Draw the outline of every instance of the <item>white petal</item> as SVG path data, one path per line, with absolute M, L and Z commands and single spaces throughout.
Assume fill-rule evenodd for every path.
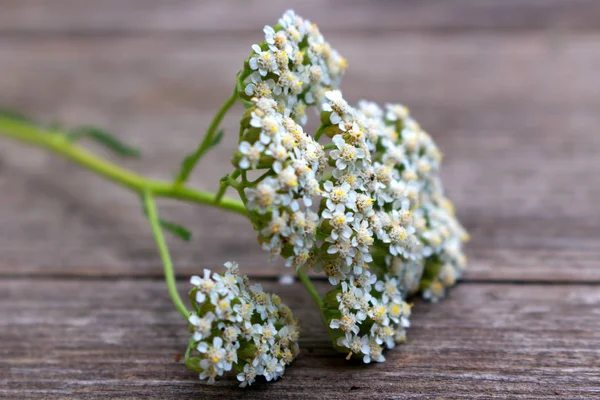
M 244 140 L 241 144 L 240 142 L 239 148 L 240 152 L 244 153 L 242 154 L 247 154 L 251 146 L 249 142 L 245 141 Z
M 248 159 L 244 157 L 244 158 L 241 159 L 239 163 L 239 167 L 242 169 L 248 169 L 250 167 L 250 163 Z
M 341 118 L 337 112 L 333 112 L 330 116 L 330 120 L 333 125 L 338 124 L 341 122 Z
M 201 278 L 198 276 L 192 276 L 190 279 L 190 283 L 195 286 L 198 286 L 201 282 Z
M 206 342 L 202 342 L 198 344 L 197 349 L 199 352 L 204 353 L 208 350 L 208 346 Z

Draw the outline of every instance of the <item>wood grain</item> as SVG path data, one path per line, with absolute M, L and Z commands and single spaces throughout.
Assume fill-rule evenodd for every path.
M 297 284 L 281 288 L 276 277 L 290 271 L 270 263 L 257 246 L 250 226 L 241 217 L 206 208 L 160 201 L 161 216 L 188 224 L 195 235 L 192 244 L 169 239 L 182 293 L 186 291 L 188 276 L 233 258 L 268 289 L 280 293 L 301 320 L 303 351 L 281 381 L 240 391 L 230 377 L 211 387 L 201 384 L 179 361 L 187 341 L 186 326 L 169 301 L 153 240 L 135 196 L 44 152 L 0 141 L 0 398 L 153 398 L 370 399 L 374 398 L 581 399 L 600 398 L 600 114 L 600 95 L 597 72 L 600 68 L 600 2 L 592 0 L 372 0 L 305 0 L 299 2 L 220 0 L 3 0 L 0 9 L 0 107 L 19 109 L 46 122 L 60 121 L 69 126 L 92 124 L 102 126 L 143 149 L 144 159 L 121 161 L 125 166 L 157 178 L 170 179 L 183 156 L 196 145 L 214 112 L 231 91 L 232 79 L 253 43 L 259 41 L 263 24 L 271 24 L 289 6 L 318 24 L 328 40 L 348 58 L 350 66 L 343 88 L 346 98 L 405 102 L 445 153 L 443 175 L 446 188 L 473 239 L 466 249 L 470 258 L 467 278 L 438 306 L 416 301 L 408 344 L 386 353 L 387 363 L 367 366 L 347 362 L 332 350 L 309 295 Z M 221 175 L 229 171 L 229 158 L 236 135 L 226 135 L 222 147 L 207 156 L 191 184 L 212 190 Z M 236 131 L 235 113 L 223 122 L 227 132 Z M 328 283 L 316 281 L 319 290 L 327 291 Z
M 597 30 L 600 26 L 600 5 L 595 0 L 456 0 L 451 2 L 440 0 L 372 0 L 365 2 L 354 0 L 307 0 L 282 3 L 275 0 L 246 1 L 234 0 L 104 0 L 100 2 L 75 0 L 4 0 L 0 20 L 0 31 L 6 34 L 36 34 L 61 33 L 85 35 L 94 34 L 109 35 L 157 33 L 184 33 L 189 34 L 218 32 L 228 35 L 255 31 L 266 24 L 273 24 L 287 8 L 293 7 L 301 15 L 317 23 L 324 29 L 351 32 L 375 32 L 389 30 L 444 32 L 482 30 Z
M 210 395 L 265 399 L 318 398 L 326 399 L 371 398 L 377 392 L 379 398 L 459 398 L 591 398 L 600 394 L 600 293 L 595 286 L 575 285 L 540 286 L 532 285 L 462 284 L 445 302 L 435 305 L 419 302 L 415 305 L 408 343 L 386 353 L 387 363 L 366 366 L 346 361 L 330 347 L 323 327 L 307 293 L 298 284 L 284 288 L 270 281 L 263 281 L 266 290 L 279 292 L 301 320 L 301 354 L 282 380 L 273 384 L 260 383 L 248 391 L 238 390 L 231 378 L 224 379 L 215 386 L 205 386 L 175 358 L 185 350 L 187 339 L 186 325 L 171 305 L 162 282 L 145 280 L 120 280 L 113 282 L 90 280 L 41 280 L 3 279 L 0 283 L 0 335 L 3 339 L 0 364 L 0 394 L 8 397 L 111 398 L 204 398 Z M 180 288 L 184 292 L 189 285 L 181 281 Z M 325 290 L 329 285 L 323 282 L 318 289 Z
M 492 34 L 439 36 L 407 35 L 390 32 L 380 37 L 349 37 L 334 33 L 329 37 L 351 61 L 343 91 L 354 101 L 362 97 L 404 101 L 435 138 L 445 154 L 443 174 L 449 196 L 455 201 L 460 217 L 474 237 L 468 249 L 471 259 L 468 276 L 473 279 L 600 281 L 600 232 L 597 228 L 600 221 L 600 135 L 596 134 L 600 119 L 600 92 L 587 82 L 600 67 L 599 35 L 571 34 L 556 38 L 541 34 L 511 36 Z M 251 35 L 243 41 L 224 37 L 215 42 L 176 38 L 52 38 L 22 41 L 0 38 L 0 58 L 4 73 L 0 77 L 0 105 L 24 110 L 47 121 L 58 120 L 70 125 L 97 123 L 143 149 L 145 155 L 141 161 L 127 161 L 123 164 L 157 178 L 170 178 L 184 155 L 195 145 L 212 114 L 231 89 L 231 80 L 254 39 Z M 0 188 L 11 195 L 0 197 L 0 274 L 158 275 L 162 272 L 136 197 L 45 153 L 2 141 L 0 145 Z M 167 203 L 160 209 L 167 217 L 187 223 L 196 236 L 192 244 L 173 242 L 173 253 L 182 277 L 202 267 L 218 265 L 229 259 L 239 260 L 255 275 L 281 273 L 280 265 L 271 265 L 256 244 L 251 228 L 242 218 L 209 209 Z M 192 183 L 201 188 L 214 189 L 218 178 L 230 170 L 229 155 L 235 145 L 235 135 L 227 136 L 219 149 L 208 155 Z M 234 114 L 223 123 L 228 132 L 236 131 Z

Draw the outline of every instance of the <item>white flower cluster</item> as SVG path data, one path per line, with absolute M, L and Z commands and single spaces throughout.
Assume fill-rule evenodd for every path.
M 360 357 L 365 363 L 386 361 L 383 355 L 384 347 L 393 348 L 396 343 L 404 342 L 406 338 L 405 329 L 409 327 L 410 306 L 404 301 L 396 278 L 391 278 L 387 275 L 378 281 L 375 276 L 365 272 L 357 278 L 351 276 L 349 280 L 342 282 L 339 288 L 330 292 L 326 298 L 329 309 L 326 313 L 330 318 L 329 325 L 336 337 L 335 343 L 342 352 L 348 351 L 348 357 Z
M 464 269 L 465 261 L 461 246 L 467 235 L 454 216 L 451 203 L 444 197 L 439 171 L 442 156 L 432 139 L 409 114 L 408 109 L 401 105 L 388 105 L 383 109 L 373 102 L 361 101 L 356 108 L 349 105 L 337 88 L 346 62 L 322 39 L 316 28 L 289 11 L 275 28 L 265 27 L 266 39 L 248 62 L 250 80 L 245 89 L 251 105 L 242 124 L 239 149 L 232 162 L 242 173 L 243 197 L 262 246 L 274 256 L 281 255 L 289 266 L 324 272 L 331 284 L 337 286 L 328 295 L 329 326 L 339 348 L 367 362 L 383 360 L 382 350 L 404 339 L 411 308 L 403 301 L 409 294 L 419 291 L 429 300 L 436 301 L 444 296 L 445 288 L 453 285 Z M 301 126 L 306 122 L 306 115 L 294 112 L 298 104 L 305 106 L 316 101 L 321 110 L 321 126 L 314 136 L 306 133 Z M 301 89 L 294 91 L 283 77 L 289 72 L 301 83 Z M 318 66 L 320 71 L 319 80 L 306 79 L 306 74 Z M 263 174 L 253 181 L 247 179 L 248 170 L 262 170 Z M 281 59 L 281 53 L 298 55 L 286 58 L 287 62 L 267 61 Z M 332 139 L 324 146 L 318 141 L 325 137 Z M 328 51 L 316 51 L 321 45 Z
M 322 172 L 326 166 L 325 150 L 311 135 L 305 133 L 301 125 L 307 121 L 305 110 L 307 106 L 321 103 L 328 88 L 337 87 L 346 68 L 346 61 L 326 42 L 315 24 L 303 19 L 290 10 L 286 12 L 275 27 L 265 26 L 265 41 L 260 45 L 253 45 L 254 53 L 248 61 L 244 76 L 251 72 L 244 82 L 245 95 L 254 105 L 249 111 L 248 123 L 242 133 L 238 153 L 234 160 L 235 166 L 243 170 L 268 168 L 271 172 L 246 187 L 247 207 L 261 216 L 255 222 L 260 234 L 259 238 L 263 248 L 271 253 L 273 257 L 284 255 L 287 266 L 301 267 L 309 260 L 316 241 L 318 216 L 311 208 L 314 199 L 320 197 L 322 190 L 320 182 Z
M 268 167 L 268 173 L 245 189 L 248 209 L 256 213 L 256 223 L 263 248 L 271 253 L 274 257 L 282 253 L 287 260 L 286 265 L 298 267 L 304 264 L 310 257 L 310 251 L 316 242 L 318 215 L 310 209 L 313 199 L 319 196 L 321 192 L 320 182 L 321 173 L 325 166 L 325 152 L 312 136 L 305 134 L 301 126 L 289 117 L 285 117 L 278 112 L 274 100 L 269 98 L 259 98 L 256 102 L 249 128 L 246 132 L 240 145 L 239 167 L 256 167 L 263 163 Z M 248 141 L 255 140 L 252 144 Z
M 337 339 L 336 345 L 366 362 L 384 360 L 383 354 L 384 346 L 390 348 L 405 339 L 405 330 L 409 325 L 410 308 L 403 300 L 405 295 L 397 278 L 389 275 L 389 266 L 394 258 L 407 261 L 420 260 L 423 254 L 423 246 L 416 234 L 411 205 L 418 196 L 419 187 L 396 167 L 405 160 L 402 149 L 393 147 L 394 131 L 386 127 L 379 108 L 374 103 L 363 103 L 364 107 L 356 110 L 346 102 L 339 91 L 326 92 L 327 101 L 323 105 L 323 128 L 332 139 L 327 163 L 332 166 L 331 175 L 323 183 L 324 192 L 321 204 L 321 223 L 318 230 L 328 234 L 318 250 L 323 263 L 315 265 L 315 270 L 323 269 L 332 284 L 342 283 L 330 293 L 336 293 L 336 303 L 329 303 L 330 311 L 339 313 L 339 317 L 331 319 L 329 325 Z
M 252 46 L 254 52 L 248 60 L 243 85 L 244 94 L 249 98 L 259 98 L 270 97 L 276 101 L 279 111 L 285 116 L 289 116 L 302 125 L 307 119 L 305 110 L 308 105 L 320 104 L 327 87 L 338 87 L 348 63 L 324 39 L 316 25 L 296 15 L 293 10 L 288 10 L 274 27 L 264 26 L 265 39 L 260 45 L 256 44 Z
M 247 277 L 241 274 L 236 263 L 229 262 L 225 264 L 227 271 L 221 275 L 205 270 L 203 276 L 192 276 L 191 283 L 194 287 L 189 293 L 195 311 L 189 316 L 190 328 L 193 334 L 186 358 L 186 366 L 199 373 L 200 379 L 212 383 L 225 372 L 235 370 L 242 387 L 252 384 L 257 376 L 264 376 L 267 381 L 275 380 L 283 375 L 286 365 L 289 365 L 298 353 L 298 327 L 290 309 L 274 294 L 265 293 L 260 284 L 249 286 Z
M 439 173 L 442 155 L 432 139 L 409 114 L 408 109 L 401 104 L 388 104 L 385 112 L 374 103 L 362 101 L 359 105 L 359 111 L 380 134 L 374 157 L 393 169 L 395 175 L 401 177 L 406 188 L 406 198 L 402 204 L 402 209 L 408 209 L 412 215 L 415 234 L 423 245 L 421 254 L 412 260 L 405 257 L 392 259 L 387 265 L 391 273 L 401 279 L 401 286 L 407 295 L 418 290 L 423 293 L 423 297 L 435 302 L 444 296 L 446 288 L 452 286 L 463 271 L 466 264 L 466 258 L 462 250 L 462 243 L 468 239 L 468 235 L 455 217 L 453 204 L 443 195 L 443 187 Z

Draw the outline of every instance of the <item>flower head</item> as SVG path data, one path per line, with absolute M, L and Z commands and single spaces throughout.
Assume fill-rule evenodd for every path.
M 433 140 L 410 115 L 408 108 L 399 104 L 387 104 L 385 108 L 368 101 L 359 101 L 357 108 L 350 105 L 338 88 L 347 63 L 323 37 L 317 27 L 289 10 L 275 27 L 264 27 L 265 41 L 253 47 L 247 70 L 241 72 L 244 95 L 251 103 L 244 119 L 234 165 L 243 170 L 258 169 L 262 175 L 253 182 L 245 177 L 242 183 L 246 205 L 262 246 L 272 257 L 282 256 L 287 267 L 311 268 L 326 275 L 330 283 L 336 287 L 329 327 L 337 335 L 335 345 L 368 362 L 384 360 L 382 352 L 405 338 L 410 308 L 404 301 L 408 295 L 421 290 L 424 297 L 432 301 L 438 301 L 464 270 L 466 261 L 461 247 L 467 235 L 454 215 L 452 204 L 445 198 L 439 173 L 441 154 Z M 320 110 L 321 125 L 314 136 L 302 129 L 308 118 L 306 109 L 314 105 Z M 277 374 L 278 368 L 267 359 L 263 369 L 245 369 L 243 374 Z M 264 319 L 270 310 L 258 295 L 255 299 L 257 313 Z M 230 315 L 224 303 L 223 309 L 217 308 L 214 315 Z
M 200 379 L 211 383 L 226 372 L 234 370 L 239 371 L 237 377 L 242 387 L 252 384 L 257 376 L 264 376 L 267 381 L 273 380 L 282 376 L 286 366 L 290 364 L 298 353 L 298 331 L 297 324 L 288 307 L 281 302 L 278 296 L 264 292 L 260 285 L 249 286 L 247 277 L 241 275 L 237 264 L 230 262 L 225 264 L 227 270 L 222 274 L 211 273 L 206 269 L 203 278 L 195 276 L 190 279 L 194 286 L 190 292 L 194 310 L 189 317 L 190 327 L 193 334 L 186 357 L 186 365 L 199 374 Z M 213 282 L 212 286 L 205 283 Z

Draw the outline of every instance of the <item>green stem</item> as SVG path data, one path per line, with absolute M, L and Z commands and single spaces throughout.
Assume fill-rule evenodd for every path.
M 324 132 L 324 130 L 323 126 L 320 126 L 316 132 L 314 137 L 316 142 L 318 142 L 320 138 Z
M 143 195 L 144 203 L 155 240 L 163 263 L 165 279 L 169 294 L 174 304 L 183 317 L 187 320 L 190 314 L 178 293 L 175 283 L 175 279 L 172 262 L 169 253 L 162 231 L 154 199 L 150 190 L 144 190 Z
M 304 273 L 300 271 L 297 271 L 297 275 L 302 283 L 311 296 L 318 307 L 322 315 L 323 309 L 323 300 L 319 294 L 317 290 L 308 276 Z
M 214 200 L 216 204 L 219 204 L 225 193 L 227 189 L 230 185 L 229 183 L 229 179 L 232 178 L 235 180 L 240 175 L 241 171 L 237 169 L 231 174 L 225 175 L 221 180 L 219 189 L 215 196 L 215 200 Z
M 145 190 L 149 190 L 154 196 L 170 198 L 198 203 L 211 205 L 247 216 L 246 208 L 242 202 L 224 196 L 219 203 L 215 204 L 215 194 L 210 192 L 192 189 L 188 187 L 175 185 L 171 182 L 153 180 L 116 165 L 107 160 L 93 154 L 81 146 L 73 143 L 63 134 L 37 127 L 28 123 L 0 116 L 0 135 L 22 142 L 52 151 L 84 167 L 93 172 L 140 194 Z
M 269 176 L 273 175 L 273 172 L 270 170 L 260 176 L 255 180 L 251 182 L 252 185 L 256 185 L 262 181 Z
M 232 187 L 239 191 L 242 186 L 237 180 L 231 177 L 228 177 L 227 180 L 227 184 Z
M 237 85 L 233 93 L 222 106 L 214 117 L 202 141 L 194 153 L 188 157 L 178 174 L 175 180 L 175 185 L 181 185 L 185 183 L 196 165 L 201 158 L 211 146 L 213 142 L 215 134 L 223 118 L 227 112 L 235 102 L 237 98 Z
M 191 339 L 190 337 L 190 340 L 188 344 L 188 346 L 186 350 L 185 355 L 184 357 L 186 361 L 188 360 L 192 349 L 193 339 L 193 335 Z

